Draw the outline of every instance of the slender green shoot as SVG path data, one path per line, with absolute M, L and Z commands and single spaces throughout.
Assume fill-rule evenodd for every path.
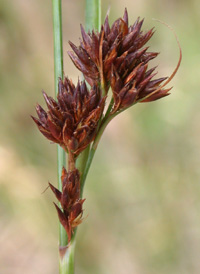
M 92 29 L 100 31 L 101 25 L 101 0 L 86 0 L 86 4 L 85 17 L 86 18 L 85 22 L 86 31 L 92 30 Z
M 113 114 L 103 118 L 97 135 L 91 147 L 88 157 L 84 172 L 82 176 L 81 185 L 81 197 L 82 195 L 84 186 L 87 175 L 93 159 L 95 153 L 100 140 L 103 133 L 105 129 L 109 123 L 118 113 L 115 113 Z
M 92 29 L 100 31 L 101 25 L 101 0 L 85 0 L 85 21 L 86 31 L 92 30 Z M 81 194 L 83 190 L 83 186 L 82 181 L 85 181 L 86 177 L 85 175 L 89 172 L 86 172 L 87 168 L 89 170 L 87 167 L 88 157 L 91 159 L 91 156 L 89 156 L 91 154 L 90 147 L 89 145 L 80 155 L 77 160 L 77 168 L 79 169 L 81 177 L 81 190 L 82 188 Z
M 62 11 L 61 0 L 52 0 L 53 10 L 53 28 L 54 50 L 54 73 L 55 93 L 55 97 L 57 97 L 58 89 L 58 82 L 59 76 L 62 80 L 63 78 L 63 55 L 62 34 Z M 62 184 L 61 179 L 62 167 L 67 165 L 66 164 L 66 158 L 64 150 L 59 146 L 57 146 L 57 166 L 58 182 L 58 186 L 59 190 L 62 190 Z M 67 245 L 67 236 L 66 232 L 62 226 L 63 225 L 59 224 L 59 246 L 63 246 Z
M 61 249 L 60 250 L 60 265 L 59 274 L 74 274 L 74 263 L 75 245 L 75 238 L 72 238 L 69 246 L 66 246 Z

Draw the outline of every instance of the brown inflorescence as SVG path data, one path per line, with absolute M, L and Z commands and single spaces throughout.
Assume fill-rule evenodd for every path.
M 155 52 L 148 52 L 148 47 L 143 47 L 153 35 L 153 28 L 146 32 L 141 31 L 144 20 L 137 19 L 133 25 L 129 26 L 128 23 L 128 14 L 126 9 L 123 17 L 116 20 L 110 28 L 107 16 L 100 32 L 94 32 L 94 31 L 86 33 L 83 27 L 81 26 L 82 39 L 80 44 L 77 48 L 72 42 L 69 42 L 73 51 L 69 51 L 68 54 L 77 68 L 84 74 L 85 78 L 91 86 L 101 84 L 106 94 L 111 86 L 114 99 L 113 113 L 121 109 L 124 109 L 139 101 L 153 101 L 168 95 L 169 89 L 163 89 L 159 87 L 166 78 L 167 77 L 152 80 L 156 73 L 153 73 L 154 69 L 148 69 L 148 63 L 159 54 Z
M 63 168 L 62 173 L 62 192 L 60 191 L 51 184 L 49 182 L 49 185 L 60 203 L 62 210 L 55 204 L 57 211 L 59 219 L 66 231 L 68 236 L 68 242 L 70 242 L 71 238 L 73 232 L 75 227 L 79 225 L 82 221 L 82 217 L 83 213 L 82 205 L 85 200 L 86 199 L 80 199 L 80 178 L 79 171 L 76 169 L 67 172 L 65 168 Z
M 113 65 L 112 69 L 111 86 L 113 94 L 114 101 L 114 105 L 112 111 L 112 113 L 122 109 L 123 110 L 137 102 L 147 102 L 154 101 L 168 95 L 171 88 L 167 89 L 163 89 L 159 86 L 163 81 L 167 79 L 167 77 L 161 78 L 155 80 L 151 80 L 157 73 L 152 73 L 155 68 L 147 70 L 149 64 L 144 64 L 140 63 L 137 67 L 135 67 L 133 71 L 125 78 L 123 78 Z
M 67 77 L 63 80 L 65 81 L 59 80 L 59 92 L 57 98 L 57 103 L 53 98 L 49 97 L 44 91 L 43 93 L 48 109 L 47 113 L 40 105 L 35 106 L 39 119 L 32 117 L 41 133 L 48 139 L 59 144 L 64 148 L 66 152 L 71 151 L 75 157 L 91 143 L 95 136 L 98 124 L 104 108 L 105 98 L 102 98 L 100 90 L 98 86 L 93 86 L 89 92 L 85 82 L 79 82 L 75 88 L 74 84 Z
M 165 77 L 156 79 L 153 79 L 155 75 L 155 67 L 148 69 L 149 61 L 157 57 L 158 53 L 148 51 L 148 47 L 144 47 L 154 33 L 153 28 L 146 32 L 141 31 L 144 20 L 137 19 L 133 25 L 129 26 L 127 9 L 125 9 L 123 18 L 119 18 L 110 27 L 107 16 L 104 23 L 101 28 L 100 32 L 94 31 L 86 33 L 83 27 L 81 26 L 82 39 L 78 47 L 71 42 L 69 42 L 73 51 L 69 51 L 68 53 L 76 67 L 80 70 L 91 87 L 89 90 L 87 87 L 85 81 L 79 82 L 76 87 L 66 76 L 63 80 L 59 79 L 57 101 L 50 97 L 44 91 L 43 93 L 48 109 L 46 112 L 40 105 L 35 106 L 39 118 L 32 117 L 41 133 L 48 139 L 55 143 L 58 143 L 68 154 L 68 173 L 64 167 L 62 173 L 62 191 L 57 190 L 53 185 L 49 184 L 51 188 L 61 205 L 61 209 L 55 204 L 58 213 L 59 219 L 66 231 L 68 236 L 68 242 L 70 242 L 74 229 L 78 225 L 82 222 L 82 216 L 83 212 L 82 207 L 84 200 L 80 198 L 80 176 L 79 172 L 76 168 L 76 158 L 95 138 L 109 115 L 111 119 L 120 112 L 138 102 L 148 102 L 156 100 L 169 95 L 169 89 L 163 89 L 169 83 L 176 73 L 180 65 L 182 54 L 178 39 L 177 41 L 180 51 L 180 57 L 177 67 L 169 78 Z M 112 99 L 105 115 L 104 114 L 105 101 L 110 87 L 112 91 Z

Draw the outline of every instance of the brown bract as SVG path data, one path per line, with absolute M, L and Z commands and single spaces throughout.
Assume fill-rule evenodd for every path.
M 73 231 L 75 227 L 79 225 L 82 221 L 82 217 L 83 213 L 82 205 L 85 200 L 86 199 L 80 199 L 80 178 L 79 171 L 76 169 L 72 171 L 68 172 L 67 172 L 65 168 L 63 167 L 61 180 L 62 178 L 62 192 L 61 192 L 51 184 L 49 182 L 49 185 L 60 203 L 62 208 L 62 210 L 55 204 L 57 211 L 59 219 L 66 231 L 68 236 L 68 243 L 70 242 Z
M 110 28 L 107 16 L 100 32 L 94 32 L 94 31 L 86 33 L 83 27 L 81 26 L 82 39 L 80 44 L 77 48 L 72 42 L 69 42 L 73 50 L 68 52 L 69 55 L 76 66 L 84 75 L 90 85 L 96 85 L 100 84 L 107 94 L 110 85 L 112 89 L 114 100 L 113 112 L 127 107 L 133 104 L 135 102 L 140 100 L 160 87 L 158 86 L 167 78 L 160 78 L 156 80 L 151 80 L 155 75 L 153 73 L 154 69 L 147 70 L 149 61 L 155 58 L 158 54 L 154 52 L 148 52 L 148 47 L 143 48 L 143 47 L 153 35 L 153 29 L 146 32 L 141 31 L 143 21 L 138 18 L 134 24 L 130 26 L 128 24 L 128 14 L 126 9 L 123 17 L 116 20 Z M 168 95 L 168 90 L 161 89 L 160 91 L 153 96 L 149 96 L 147 101 L 152 101 Z
M 67 77 L 63 80 L 65 81 L 59 80 L 59 92 L 57 98 L 57 103 L 53 98 L 49 97 L 44 91 L 43 93 L 48 109 L 47 113 L 40 105 L 35 106 L 39 119 L 32 117 L 34 121 L 43 135 L 50 140 L 61 145 L 66 151 L 71 151 L 75 157 L 83 150 L 87 147 L 89 143 L 93 141 L 96 131 L 98 123 L 103 111 L 105 99 L 101 97 L 101 92 L 98 86 L 93 86 L 90 91 L 87 89 L 85 81 L 79 82 L 75 88 L 74 84 Z

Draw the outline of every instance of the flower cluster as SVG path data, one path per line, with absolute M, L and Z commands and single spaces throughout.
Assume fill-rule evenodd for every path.
M 111 86 L 114 101 L 113 112 L 126 108 L 139 101 L 153 101 L 161 98 L 169 94 L 169 89 L 162 89 L 161 84 L 166 78 L 152 79 L 155 76 L 154 69 L 148 69 L 148 62 L 154 58 L 159 54 L 154 52 L 148 52 L 148 47 L 142 48 L 153 35 L 153 29 L 150 30 L 144 33 L 141 29 L 143 21 L 138 18 L 132 26 L 128 26 L 128 14 L 126 9 L 124 15 L 125 16 L 116 20 L 110 28 L 107 16 L 100 33 L 92 31 L 87 34 L 81 25 L 82 40 L 78 47 L 71 42 L 69 42 L 73 51 L 69 51 L 68 53 L 76 67 L 83 73 L 85 78 L 91 86 L 101 84 L 106 94 Z
M 75 65 L 83 74 L 90 87 L 89 89 L 85 81 L 79 82 L 76 86 L 66 76 L 63 80 L 59 79 L 57 101 L 50 97 L 45 92 L 43 93 L 48 109 L 46 112 L 40 105 L 35 106 L 38 118 L 32 117 L 41 133 L 49 140 L 60 145 L 69 155 L 68 160 L 68 172 L 63 167 L 62 176 L 62 192 L 50 184 L 51 188 L 61 205 L 62 210 L 56 205 L 57 212 L 61 223 L 64 227 L 68 235 L 68 241 L 70 242 L 74 227 L 82 222 L 82 205 L 84 201 L 81 197 L 80 190 L 80 174 L 76 167 L 76 159 L 80 153 L 94 141 L 98 139 L 97 137 L 108 117 L 112 118 L 125 109 L 138 102 L 145 102 L 157 100 L 168 95 L 170 89 L 164 89 L 165 85 L 173 78 L 180 64 L 181 58 L 181 51 L 178 65 L 170 78 L 166 81 L 166 77 L 153 79 L 156 74 L 154 68 L 149 68 L 149 61 L 156 57 L 158 53 L 148 51 L 148 47 L 144 47 L 154 33 L 153 28 L 146 32 L 141 31 L 143 20 L 137 19 L 135 23 L 129 26 L 127 9 L 125 9 L 123 18 L 119 18 L 110 26 L 107 16 L 101 28 L 100 32 L 94 31 L 86 33 L 81 25 L 81 30 L 82 38 L 78 47 L 71 42 L 69 42 L 72 49 L 68 54 Z M 105 115 L 104 111 L 108 92 L 111 87 L 112 99 Z
M 49 182 L 49 185 L 60 203 L 63 210 L 63 212 L 55 203 L 55 206 L 57 210 L 59 219 L 66 231 L 68 236 L 68 242 L 70 242 L 71 238 L 74 228 L 82 222 L 82 217 L 83 213 L 82 206 L 84 199 L 80 199 L 80 178 L 79 171 L 76 169 L 70 172 L 67 172 L 65 168 L 63 168 L 62 173 L 62 192 L 61 192 L 51 184 Z
M 57 98 L 57 103 L 53 98 L 49 97 L 44 91 L 43 93 L 48 109 L 47 113 L 40 105 L 35 106 L 39 119 L 32 117 L 41 133 L 48 139 L 62 146 L 66 152 L 71 151 L 76 156 L 87 147 L 90 142 L 94 139 L 99 120 L 102 114 L 104 106 L 105 98 L 102 98 L 100 90 L 98 86 L 93 86 L 89 92 L 85 82 L 79 82 L 75 88 L 74 84 L 67 77 L 63 80 L 65 81 L 59 80 L 59 90 Z

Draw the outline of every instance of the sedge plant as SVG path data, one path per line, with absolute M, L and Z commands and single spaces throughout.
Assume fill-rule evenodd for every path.
M 44 110 L 38 103 L 36 110 L 38 118 L 32 117 L 41 133 L 52 142 L 58 144 L 58 187 L 48 183 L 58 201 L 55 205 L 60 223 L 59 234 L 60 274 L 74 274 L 74 255 L 77 226 L 83 222 L 83 205 L 85 201 L 83 197 L 83 191 L 87 175 L 99 142 L 105 129 L 112 119 L 130 107 L 138 103 L 155 101 L 169 95 L 170 88 L 164 88 L 175 75 L 180 65 L 182 55 L 180 50 L 180 58 L 177 66 L 170 77 L 155 78 L 156 74 L 155 67 L 149 68 L 150 61 L 157 57 L 158 53 L 149 51 L 146 45 L 154 33 L 153 29 L 144 32 L 142 29 L 143 21 L 138 18 L 133 24 L 129 24 L 128 13 L 126 8 L 122 17 L 118 19 L 110 26 L 108 15 L 101 26 L 101 5 L 100 0 L 86 0 L 86 29 L 81 25 L 81 37 L 79 46 L 69 41 L 72 50 L 67 52 L 77 69 L 81 71 L 84 79 L 74 84 L 70 78 L 63 75 L 62 17 L 61 0 L 53 0 L 54 51 L 55 75 L 55 86 L 56 100 L 42 92 L 48 109 Z

